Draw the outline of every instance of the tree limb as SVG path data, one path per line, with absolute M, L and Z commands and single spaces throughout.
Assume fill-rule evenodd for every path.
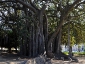
M 58 33 L 60 29 L 65 21 L 64 21 L 66 18 L 69 12 L 73 9 L 75 5 L 81 1 L 82 0 L 76 0 L 69 8 L 67 11 L 68 12 L 63 15 L 59 25 L 56 30 L 51 37 L 48 42 L 48 49 L 50 45 L 51 44 Z
M 81 2 L 74 7 L 76 8 L 81 4 L 85 4 L 85 1 Z
M 37 10 L 28 3 L 27 5 L 25 2 L 24 2 L 20 0 L 15 0 L 20 3 L 26 7 L 30 9 L 36 13 L 37 13 Z

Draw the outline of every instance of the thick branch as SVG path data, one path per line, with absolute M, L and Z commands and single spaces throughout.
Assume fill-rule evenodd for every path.
M 15 0 L 20 3 L 26 7 L 30 9 L 36 13 L 37 13 L 36 9 L 32 7 L 29 3 L 27 4 L 24 2 L 20 0 Z
M 66 17 L 71 10 L 73 9 L 75 5 L 81 1 L 82 0 L 77 0 L 71 5 L 70 6 L 67 11 L 64 17 Z
M 30 0 L 29 0 L 30 4 L 37 10 L 39 10 L 34 3 Z
M 85 4 L 85 1 L 81 2 L 75 6 L 76 9 L 79 5 L 84 4 Z

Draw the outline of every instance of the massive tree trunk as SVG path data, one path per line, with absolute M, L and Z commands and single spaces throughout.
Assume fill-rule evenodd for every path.
M 38 53 L 44 53 L 44 40 L 43 27 L 43 15 L 42 11 L 40 11 L 39 20 L 39 42 L 40 46 L 39 44 L 39 50 L 40 52 Z
M 70 8 L 69 6 L 68 9 L 63 9 L 61 13 L 61 16 L 59 24 L 55 32 L 54 32 L 48 42 L 48 35 L 47 20 L 46 15 L 44 15 L 47 4 L 46 6 L 46 4 L 48 0 L 46 1 L 45 6 L 44 4 L 40 10 L 39 10 L 35 8 L 32 4 L 28 3 L 26 3 L 20 0 L 15 0 L 18 2 L 23 5 L 23 7 L 29 8 L 28 9 L 32 12 L 34 13 L 31 15 L 35 14 L 33 15 L 37 16 L 37 22 L 35 19 L 35 21 L 33 20 L 34 25 L 32 27 L 30 24 L 29 28 L 30 27 L 28 31 L 29 31 L 30 36 L 29 37 L 29 41 L 28 45 L 29 49 L 28 47 L 29 53 L 29 55 L 30 57 L 35 56 L 39 54 L 43 54 L 44 52 L 44 46 L 47 53 L 48 52 L 50 51 L 49 48 L 51 44 L 51 42 L 52 44 L 56 37 L 57 39 L 57 43 L 55 43 L 57 47 L 57 49 L 55 48 L 56 49 L 56 53 L 59 53 L 60 49 L 60 40 L 61 36 L 60 38 L 61 34 L 61 28 L 63 24 L 64 21 L 65 23 L 65 20 L 68 15 L 68 14 L 72 9 L 75 5 L 76 4 L 80 1 L 82 0 L 76 0 L 71 6 L 70 4 Z M 25 45 L 27 44 L 26 42 Z M 64 7 L 66 8 L 68 8 L 66 7 Z M 29 21 L 28 23 L 30 23 Z M 45 45 L 44 43 L 45 41 Z M 62 13 L 63 12 L 65 13 Z M 44 16 L 44 19 L 43 17 Z M 36 22 L 36 25 L 35 23 Z M 43 31 L 44 30 L 46 31 Z M 25 54 L 26 56 L 26 53 Z

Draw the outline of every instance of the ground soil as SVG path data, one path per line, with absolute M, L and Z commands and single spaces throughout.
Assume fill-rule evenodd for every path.
M 33 64 L 31 63 L 27 63 L 28 60 L 32 59 L 31 57 L 30 59 L 26 57 L 20 57 L 19 55 L 15 54 L 8 54 L 2 53 L 4 54 L 0 54 L 0 64 Z M 47 63 L 41 63 L 43 64 L 85 64 L 85 56 L 79 56 L 75 57 L 77 58 L 79 62 L 65 61 L 61 60 L 57 60 L 51 59 L 47 61 L 45 62 Z M 50 62 L 51 63 L 49 63 L 49 62 Z M 35 64 L 36 64 L 36 63 L 35 62 Z

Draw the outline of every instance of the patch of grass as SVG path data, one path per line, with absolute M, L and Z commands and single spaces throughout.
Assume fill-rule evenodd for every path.
M 62 52 L 67 55 L 68 55 L 68 52 Z
M 71 52 L 75 55 L 80 56 L 85 56 L 85 52 Z M 67 55 L 70 53 L 68 52 L 62 52 Z
M 85 52 L 79 52 L 78 55 L 81 55 L 85 56 Z

